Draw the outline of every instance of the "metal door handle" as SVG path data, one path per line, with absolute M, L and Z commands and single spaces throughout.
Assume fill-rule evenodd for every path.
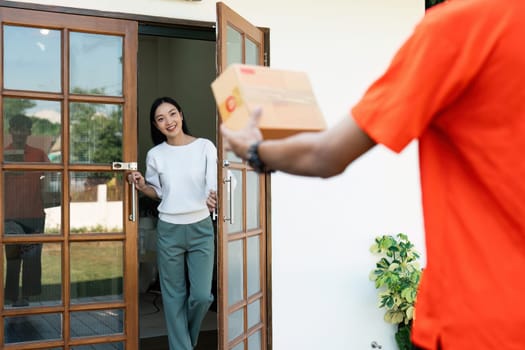
M 112 162 L 112 170 L 125 171 L 130 170 L 135 171 L 133 170 L 137 170 L 137 163 L 135 162 Z M 136 192 L 135 183 L 131 183 L 131 209 L 129 217 L 128 217 L 130 221 L 135 222 L 136 220 Z
M 234 222 L 234 200 L 232 184 L 232 177 L 231 174 L 228 178 L 223 180 L 223 182 L 228 184 L 227 188 L 229 204 L 229 218 L 225 217 L 224 218 L 224 222 L 229 221 L 233 226 Z
M 135 184 L 133 181 L 131 184 L 131 201 L 132 203 L 131 212 L 129 216 L 129 220 L 133 222 L 137 221 L 136 220 L 136 189 Z

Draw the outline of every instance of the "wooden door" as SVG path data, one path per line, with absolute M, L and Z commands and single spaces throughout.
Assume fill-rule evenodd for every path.
M 226 152 L 221 145 L 219 151 L 219 161 L 222 168 L 222 186 L 219 187 L 221 202 L 219 214 L 219 323 L 219 345 L 221 350 L 262 350 L 270 348 L 267 284 L 268 280 L 267 261 L 268 253 L 267 246 L 268 242 L 266 193 L 267 181 L 266 175 L 258 175 L 247 164 L 230 152 Z M 264 33 L 222 3 L 217 3 L 218 19 L 218 53 L 219 73 L 232 63 L 243 63 L 257 65 L 264 65 Z
M 0 349 L 138 349 L 137 229 L 133 208 L 134 195 L 124 177 L 126 169 L 136 166 L 137 148 L 136 119 L 136 73 L 137 23 L 130 21 L 17 9 L 0 8 L 0 36 L 3 65 L 0 71 L 1 91 L 0 98 L 1 126 L 0 218 L 1 266 L 0 312 L 3 325 L 0 329 Z M 16 145 L 25 138 L 26 146 Z

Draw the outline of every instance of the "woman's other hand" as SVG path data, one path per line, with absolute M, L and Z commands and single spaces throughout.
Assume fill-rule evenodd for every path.
M 216 209 L 217 199 L 216 191 L 212 191 L 214 190 L 210 191 L 208 197 L 206 201 L 207 206 L 210 212 L 212 212 Z

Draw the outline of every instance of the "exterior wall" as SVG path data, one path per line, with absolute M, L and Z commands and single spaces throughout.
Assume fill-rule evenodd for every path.
M 380 146 L 348 168 L 344 174 L 329 180 L 310 179 L 280 174 L 272 175 L 273 287 L 273 341 L 275 350 L 297 349 L 310 350 L 369 349 L 374 339 L 386 350 L 396 349 L 393 336 L 394 328 L 383 321 L 383 311 L 377 308 L 377 292 L 367 277 L 375 262 L 368 249 L 376 235 L 401 232 L 406 232 L 422 253 L 424 245 L 417 160 L 417 144 L 413 144 L 398 156 Z M 396 49 L 424 13 L 424 2 L 420 0 L 333 0 L 329 1 L 273 0 L 228 0 L 224 2 L 257 26 L 271 28 L 271 66 L 279 68 L 302 70 L 309 73 L 320 104 L 329 125 L 335 124 L 359 98 L 367 87 L 385 68 Z M 215 1 L 188 2 L 181 0 L 42 0 L 25 2 L 206 21 L 216 21 Z

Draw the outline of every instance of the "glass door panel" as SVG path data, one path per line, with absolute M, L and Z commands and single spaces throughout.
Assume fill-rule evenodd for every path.
M 120 36 L 95 34 L 72 32 L 70 35 L 70 93 L 79 94 L 87 94 L 111 96 L 122 96 L 123 70 L 122 60 L 123 50 L 123 38 Z
M 242 335 L 244 331 L 244 313 L 242 309 L 233 312 L 229 315 L 228 319 L 229 323 L 228 334 L 228 340 L 231 341 Z
M 248 338 L 248 350 L 258 350 L 262 349 L 261 340 L 262 336 L 262 332 L 260 331 L 258 331 L 252 335 Z
M 16 90 L 44 91 L 57 92 L 61 92 L 61 31 L 50 29 L 43 27 L 30 27 L 11 25 L 3 25 L 3 38 L 4 88 Z
M 247 197 L 246 203 L 247 221 L 247 230 L 251 230 L 255 229 L 260 228 L 260 221 L 261 217 L 260 212 L 260 191 L 259 193 L 260 185 L 259 187 L 260 176 L 253 171 L 247 171 L 246 175 L 247 189 L 246 195 Z
M 109 163 L 122 159 L 123 110 L 121 105 L 80 102 L 70 103 L 70 163 L 93 164 Z
M 62 294 L 61 283 L 62 279 L 61 260 L 62 251 L 61 244 L 55 243 L 42 243 L 35 241 L 22 244 L 5 244 L 4 282 L 4 308 L 9 309 L 36 306 L 50 306 L 62 304 Z M 24 231 L 17 232 L 13 232 L 18 229 L 12 221 L 7 221 L 4 227 L 7 234 L 15 234 L 26 235 Z
M 18 142 L 17 144 L 22 144 L 26 143 L 30 146 L 40 149 L 45 153 L 47 158 L 37 159 L 30 159 L 31 162 L 38 161 L 60 163 L 61 157 L 60 137 L 62 122 L 62 109 L 59 101 L 55 101 L 38 99 L 16 98 L 4 98 L 3 104 L 4 146 L 4 162 L 30 161 L 17 156 L 16 145 L 10 146 L 13 142 L 13 135 L 19 141 L 21 137 L 27 137 L 24 142 Z M 24 136 L 24 130 L 19 130 L 21 127 L 26 128 Z
M 47 313 L 38 315 L 11 316 L 4 319 L 4 329 L 6 329 L 5 335 L 4 344 L 10 344 L 40 341 L 60 340 L 63 336 L 63 315 L 60 313 Z
M 122 234 L 124 225 L 123 216 L 124 207 L 123 204 L 123 178 L 121 173 L 109 172 L 71 172 L 69 177 L 70 179 L 70 217 L 71 219 L 70 230 L 71 235 L 90 233 L 117 233 Z
M 247 239 L 247 290 L 248 298 L 255 294 L 261 292 L 261 266 L 260 243 L 260 235 L 255 235 L 257 236 L 252 236 Z
M 94 336 L 111 335 L 122 334 L 124 329 L 124 310 L 120 309 L 108 309 L 104 310 L 95 310 L 76 312 L 71 313 L 70 319 L 71 329 L 71 337 L 76 338 Z
M 226 40 L 227 50 L 227 65 L 234 63 L 238 63 L 242 62 L 243 55 L 243 38 L 241 33 L 232 27 L 228 26 L 226 30 L 227 32 Z
M 228 251 L 228 278 L 229 276 L 228 285 L 228 305 L 231 306 L 243 300 L 244 298 L 244 287 L 243 289 L 244 281 L 243 266 L 244 254 L 242 242 L 241 240 L 229 242 Z
M 123 258 L 123 243 L 119 241 L 112 241 L 102 242 L 97 241 L 93 242 L 76 242 L 70 244 L 70 254 L 71 258 L 70 279 L 71 303 L 75 304 L 101 302 L 106 302 L 118 300 L 123 300 L 124 269 Z
M 241 171 L 232 169 L 227 172 L 227 176 L 225 193 L 228 198 L 228 211 L 229 219 L 227 220 L 228 230 L 229 234 L 240 232 L 242 231 L 243 220 L 244 216 L 243 207 L 243 179 Z
M 260 53 L 260 49 L 259 45 L 255 42 L 247 38 L 245 42 L 246 46 L 245 54 L 246 58 L 245 60 L 246 64 L 257 65 L 259 62 Z
M 248 329 L 252 328 L 258 324 L 262 321 L 261 316 L 261 304 L 260 300 L 256 300 L 255 302 L 249 304 L 248 307 Z

